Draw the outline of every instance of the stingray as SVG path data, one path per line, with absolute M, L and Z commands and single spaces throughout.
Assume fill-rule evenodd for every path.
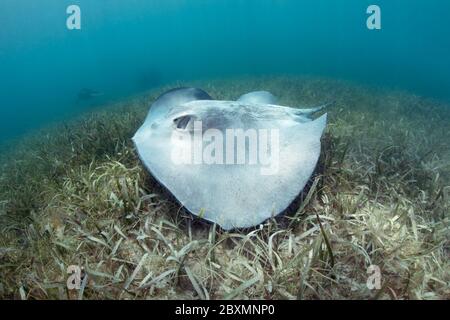
M 139 157 L 146 168 L 162 185 L 166 187 L 185 208 L 193 214 L 217 224 L 226 230 L 256 226 L 286 210 L 301 192 L 314 172 L 320 155 L 322 134 L 326 126 L 327 118 L 326 113 L 313 120 L 314 115 L 327 105 L 305 109 L 276 105 L 277 99 L 267 91 L 252 92 L 244 95 L 235 101 L 225 101 L 213 100 L 204 90 L 193 88 L 180 88 L 166 92 L 154 102 L 144 123 L 138 130 L 133 138 Z

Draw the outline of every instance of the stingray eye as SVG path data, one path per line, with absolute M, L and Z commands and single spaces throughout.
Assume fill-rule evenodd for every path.
M 176 128 L 178 129 L 185 130 L 189 128 L 192 124 L 193 117 L 189 115 L 185 115 L 174 119 L 173 121 Z

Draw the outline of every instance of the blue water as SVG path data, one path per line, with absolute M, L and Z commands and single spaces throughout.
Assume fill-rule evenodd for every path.
M 0 141 L 4 141 L 51 122 L 70 117 L 91 108 L 93 103 L 76 101 L 77 93 L 83 88 L 90 88 L 103 92 L 97 103 L 121 98 L 161 84 L 179 80 L 214 78 L 243 75 L 276 74 L 305 74 L 348 79 L 358 82 L 402 89 L 426 96 L 450 101 L 450 1 L 446 0 L 128 0 L 38 0 L 0 0 Z M 368 30 L 366 26 L 366 9 L 372 3 L 381 7 L 382 30 Z M 81 9 L 81 30 L 68 30 L 66 26 L 66 7 L 76 3 Z

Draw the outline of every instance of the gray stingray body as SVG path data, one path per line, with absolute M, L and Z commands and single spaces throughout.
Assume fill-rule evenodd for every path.
M 185 88 L 164 94 L 154 103 L 145 122 L 136 133 L 133 139 L 142 162 L 155 178 L 167 188 L 191 213 L 218 224 L 225 230 L 255 226 L 285 210 L 300 193 L 310 178 L 316 166 L 320 153 L 320 139 L 326 125 L 326 114 L 314 120 L 308 117 L 322 108 L 300 109 L 274 105 L 274 97 L 268 92 L 256 92 L 245 95 L 237 101 L 214 101 L 202 90 Z M 210 131 L 217 134 L 209 140 L 209 147 L 213 144 L 218 148 L 212 153 L 214 161 L 196 161 L 195 156 L 187 161 L 176 161 L 174 149 L 192 151 L 193 136 L 199 133 L 198 121 L 201 121 L 201 134 Z M 248 140 L 239 146 L 234 135 L 226 135 L 227 130 L 234 132 L 266 132 L 268 145 L 267 152 L 271 154 L 272 163 L 251 162 L 249 152 L 253 150 L 250 143 L 251 135 L 247 136 Z M 247 156 L 243 162 L 236 161 L 239 147 L 244 148 Z M 228 151 L 233 150 L 233 158 L 227 159 Z M 217 150 L 224 150 L 225 155 L 221 157 Z M 223 137 L 222 144 L 216 144 L 217 139 Z M 262 140 L 258 140 L 258 150 L 262 145 Z

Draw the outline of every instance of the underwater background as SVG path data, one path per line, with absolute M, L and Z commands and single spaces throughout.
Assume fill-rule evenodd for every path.
M 0 0 L 0 299 L 401 299 L 450 299 L 450 73 L 449 0 L 80 0 Z M 282 106 L 307 107 L 333 101 L 327 112 L 327 128 L 322 136 L 320 157 L 312 178 L 285 213 L 269 219 L 257 227 L 229 232 L 188 212 L 142 165 L 131 138 L 142 124 L 152 103 L 164 91 L 180 86 L 201 88 L 217 100 L 236 100 L 241 94 L 262 89 L 274 93 Z M 68 6 L 77 4 L 81 10 L 81 30 L 67 29 Z M 369 30 L 367 8 L 373 4 L 381 7 L 381 30 Z M 84 268 L 85 274 L 79 290 L 72 290 L 68 281 L 70 267 Z M 380 286 L 368 281 L 373 266 L 381 272 Z
M 217 79 L 242 75 L 269 75 L 273 74 L 310 75 L 352 80 L 359 83 L 405 90 L 421 95 L 446 101 L 450 101 L 450 25 L 448 19 L 450 12 L 450 2 L 445 0 L 236 0 L 128 0 L 91 1 L 61 0 L 1 0 L 0 5 L 0 144 L 10 139 L 57 120 L 67 119 L 99 104 L 120 99 L 163 84 L 186 80 Z M 372 3 L 381 7 L 382 30 L 369 30 L 366 25 L 367 16 L 366 9 Z M 70 30 L 66 27 L 67 7 L 74 4 L 81 8 L 81 30 Z M 84 87 L 102 93 L 95 99 L 80 102 L 76 97 Z

